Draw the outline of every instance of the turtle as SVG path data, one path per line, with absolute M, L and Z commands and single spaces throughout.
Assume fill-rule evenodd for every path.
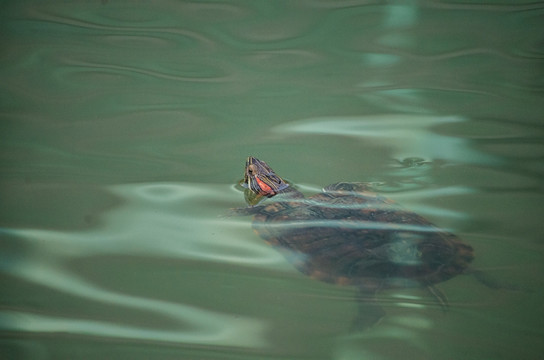
M 404 209 L 393 201 L 373 191 L 370 183 L 358 182 L 339 182 L 327 186 L 319 193 L 307 198 L 294 186 L 275 173 L 269 165 L 250 155 L 245 162 L 244 178 L 238 183 L 243 187 L 247 207 L 234 210 L 237 215 L 253 215 L 253 228 L 258 235 L 281 252 L 300 272 L 318 280 L 341 285 L 351 285 L 360 289 L 357 298 L 359 306 L 358 314 L 352 325 L 352 329 L 366 329 L 377 323 L 385 314 L 375 297 L 376 292 L 381 289 L 420 287 L 428 289 L 435 297 L 444 310 L 448 307 L 447 296 L 434 285 L 448 280 L 460 274 L 472 272 L 483 282 L 492 287 L 496 287 L 492 281 L 487 281 L 481 272 L 472 270 L 470 265 L 474 259 L 474 248 L 452 233 L 441 229 L 422 216 Z

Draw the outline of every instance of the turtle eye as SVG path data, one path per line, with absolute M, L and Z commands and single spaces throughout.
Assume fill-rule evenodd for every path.
M 255 171 L 255 166 L 253 165 L 249 165 L 247 171 L 249 175 L 253 175 L 254 169 Z

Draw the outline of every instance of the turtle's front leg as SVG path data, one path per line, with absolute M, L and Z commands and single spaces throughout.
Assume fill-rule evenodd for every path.
M 241 216 L 248 216 L 258 214 L 263 208 L 262 204 L 258 206 L 252 206 L 241 208 L 232 208 L 228 210 L 227 214 L 224 215 L 224 217 Z

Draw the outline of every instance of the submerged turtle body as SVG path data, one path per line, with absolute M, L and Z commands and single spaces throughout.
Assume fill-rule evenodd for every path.
M 242 186 L 246 187 L 245 193 L 247 202 L 251 205 L 243 213 L 254 214 L 253 226 L 257 233 L 269 243 L 277 247 L 295 267 L 305 274 L 326 282 L 354 285 L 367 294 L 383 288 L 423 286 L 429 288 L 444 306 L 447 299 L 431 285 L 449 279 L 465 271 L 473 259 L 473 248 L 454 235 L 441 230 L 424 218 L 401 208 L 392 201 L 370 191 L 366 183 L 337 183 L 325 187 L 322 192 L 307 198 L 283 180 L 266 163 L 250 156 L 247 160 Z M 274 197 L 273 201 L 257 204 L 265 197 Z
M 324 281 L 362 286 L 369 288 L 403 287 L 429 285 L 443 281 L 463 272 L 473 259 L 473 251 L 470 246 L 460 241 L 455 235 L 441 231 L 419 215 L 399 209 L 390 201 L 369 192 L 364 184 L 339 183 L 325 187 L 324 192 L 301 201 L 285 199 L 264 206 L 254 217 L 254 227 L 258 234 L 268 242 L 292 253 L 288 255 L 298 269 L 306 274 Z

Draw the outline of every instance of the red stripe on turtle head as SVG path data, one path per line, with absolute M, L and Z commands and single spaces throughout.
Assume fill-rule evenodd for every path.
M 270 186 L 256 176 L 255 175 L 255 180 L 257 183 L 259 187 L 260 192 L 259 190 L 260 195 L 267 196 L 269 197 L 275 195 L 276 193 Z

